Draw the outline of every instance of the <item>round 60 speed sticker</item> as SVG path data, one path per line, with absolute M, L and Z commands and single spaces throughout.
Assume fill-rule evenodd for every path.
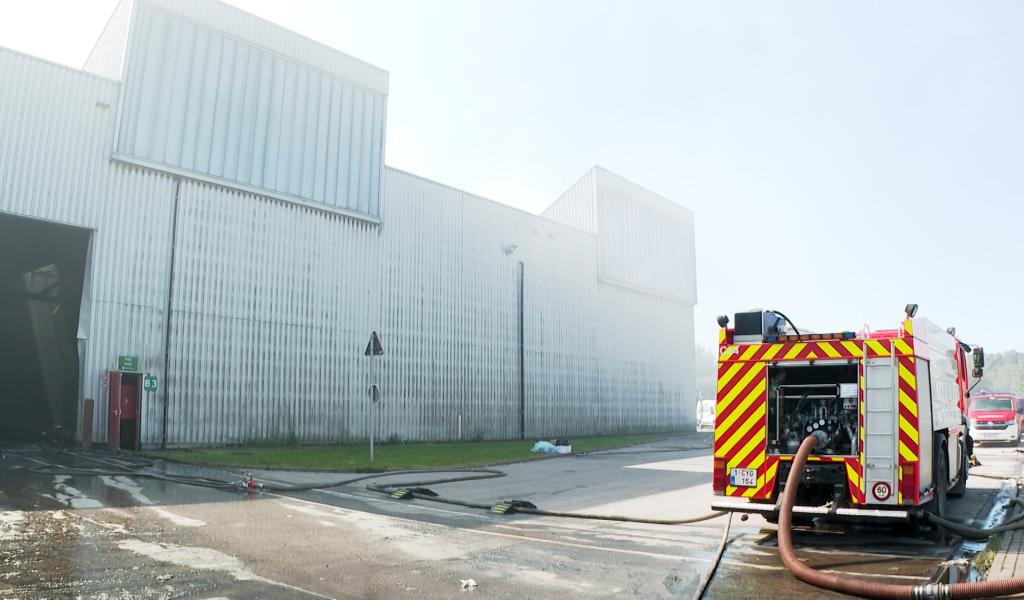
M 885 482 L 877 482 L 872 487 L 872 494 L 877 500 L 882 501 L 886 500 L 891 496 L 892 492 L 891 486 Z

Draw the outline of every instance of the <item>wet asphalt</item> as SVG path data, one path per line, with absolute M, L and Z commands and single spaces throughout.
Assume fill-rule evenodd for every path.
M 45 464 L 96 467 L 112 463 L 138 466 L 135 457 L 112 453 L 100 454 L 102 465 L 83 453 L 25 447 L 7 450 L 0 461 L 0 598 L 688 598 L 711 563 L 722 532 L 723 519 L 673 526 L 496 514 L 482 510 L 423 501 L 394 500 L 366 488 L 365 482 L 324 490 L 288 493 L 209 489 L 130 475 L 85 476 L 35 472 Z M 489 504 L 501 500 L 528 500 L 545 509 L 656 518 L 687 518 L 707 513 L 711 497 L 710 453 L 705 434 L 684 436 L 629 450 L 500 466 L 507 476 L 497 479 L 435 485 L 430 489 L 445 496 Z M 899 583 L 923 583 L 944 573 L 943 563 L 958 553 L 959 542 L 937 543 L 927 530 L 858 527 L 797 533 L 800 557 L 817 568 Z M 803 598 L 840 597 L 807 587 L 790 576 L 777 557 L 773 535 L 756 516 L 745 522 L 734 518 L 729 547 L 705 598 Z M 950 503 L 954 520 L 978 524 L 988 516 L 1003 477 L 1019 475 L 1023 455 L 1007 447 L 982 447 L 978 453 L 984 465 L 974 471 L 994 478 L 972 477 L 967 495 Z M 157 462 L 145 468 L 149 472 L 240 480 L 242 472 Z M 282 484 L 335 481 L 345 474 L 256 472 L 260 480 Z M 409 481 L 407 475 L 380 481 Z

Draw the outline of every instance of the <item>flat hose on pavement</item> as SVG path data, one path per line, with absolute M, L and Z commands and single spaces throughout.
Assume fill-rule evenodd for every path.
M 792 574 L 802 581 L 820 588 L 865 598 L 884 600 L 905 600 L 946 599 L 953 600 L 1007 596 L 1024 592 L 1024 577 L 995 581 L 946 584 L 907 585 L 877 583 L 831 573 L 819 572 L 800 561 L 794 550 L 792 540 L 792 516 L 797 492 L 808 457 L 819 442 L 819 437 L 812 434 L 804 439 L 794 457 L 782 497 L 778 526 L 778 548 L 781 559 Z

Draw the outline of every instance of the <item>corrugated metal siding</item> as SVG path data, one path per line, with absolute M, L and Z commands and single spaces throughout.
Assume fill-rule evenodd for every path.
M 692 306 L 602 283 L 597 272 L 598 237 L 398 171 L 386 170 L 382 227 L 285 202 L 191 180 L 180 181 L 171 332 L 170 378 L 162 384 L 170 398 L 169 442 L 173 445 L 292 439 L 307 441 L 355 440 L 367 437 L 369 364 L 362 354 L 370 329 L 380 330 L 387 351 L 379 365 L 384 396 L 377 433 L 380 438 L 396 435 L 409 440 L 457 438 L 459 414 L 463 416 L 463 437 L 512 437 L 518 433 L 516 263 L 525 263 L 527 424 L 529 437 L 680 428 L 693 420 Z M 170 175 L 109 161 L 118 84 L 5 51 L 0 53 L 0 75 L 9 83 L 0 92 L 0 210 L 95 229 L 83 318 L 87 347 L 83 389 L 98 401 L 94 426 L 98 442 L 106 437 L 106 404 L 98 377 L 121 353 L 138 355 L 146 372 L 162 374 L 171 225 L 176 183 Z M 148 445 L 159 443 L 161 398 L 144 399 L 143 441 Z M 509 243 L 519 247 L 510 257 L 501 250 Z
M 383 155 L 386 96 L 241 40 L 141 2 L 134 17 L 116 149 L 119 155 L 143 160 L 148 165 L 196 173 L 229 185 L 238 184 L 247 190 L 326 205 L 375 217 L 379 214 L 379 192 Z M 182 2 L 180 7 L 220 7 L 219 2 Z
M 364 61 L 220 1 L 202 0 L 136 0 L 138 4 L 147 4 L 185 17 L 190 20 L 207 24 L 212 28 L 233 37 L 247 40 L 273 53 L 293 58 L 300 62 L 383 95 L 388 94 L 389 76 L 387 71 Z
M 366 439 L 370 406 L 365 397 L 371 361 L 376 360 L 384 398 L 378 410 L 377 439 L 395 435 L 407 440 L 457 439 L 460 414 L 464 437 L 508 438 L 518 435 L 518 373 L 516 349 L 516 262 L 525 262 L 527 420 L 528 436 L 677 429 L 692 419 L 692 322 L 690 306 L 599 283 L 595 269 L 595 237 L 390 168 L 385 171 L 386 225 L 382 230 L 284 203 L 200 183 L 184 183 L 181 193 L 172 321 L 170 442 L 175 445 L 262 440 L 332 441 Z M 367 359 L 361 354 L 372 329 L 380 330 L 386 353 L 381 359 Z M 508 242 L 519 247 L 510 257 L 501 250 Z
M 169 440 L 177 445 L 265 440 L 345 440 L 365 434 L 366 362 L 362 354 L 378 304 L 377 287 L 378 233 L 373 226 L 290 204 L 201 183 L 185 181 L 180 196 L 171 343 Z
M 600 167 L 595 167 L 589 171 L 543 213 L 545 217 L 597 235 L 599 239 L 598 266 L 600 278 L 606 281 L 680 300 L 692 305 L 696 303 L 695 250 L 694 221 L 692 212 Z
M 100 36 L 83 66 L 83 70 L 111 79 L 118 80 L 122 78 L 132 4 L 131 0 L 121 0 L 116 7 Z
M 386 169 L 385 201 L 386 211 L 382 240 L 384 256 L 381 287 L 382 308 L 381 329 L 388 353 L 384 358 L 382 434 L 394 433 L 410 439 L 457 439 L 459 419 L 462 414 L 464 437 L 510 437 L 518 434 L 516 255 L 506 256 L 501 248 L 524 237 L 519 230 L 524 220 L 509 209 L 401 171 Z
M 115 367 L 118 354 L 139 355 L 142 370 L 160 374 L 163 361 L 163 334 L 173 179 L 163 174 L 109 162 L 119 85 L 111 81 L 2 49 L 0 51 L 0 155 L 0 211 L 94 229 L 81 322 L 87 345 L 82 385 L 86 397 L 97 399 L 94 428 L 97 441 L 106 437 L 106 398 L 98 383 L 101 371 Z M 159 410 L 147 398 L 142 410 L 147 431 L 159 426 Z
M 642 204 L 612 189 L 598 187 L 598 210 L 601 247 L 600 254 L 601 275 L 603 279 L 678 298 L 690 304 L 696 304 L 694 240 L 693 223 L 684 221 Z
M 693 420 L 692 306 L 599 283 L 596 271 L 596 237 L 390 168 L 386 171 L 384 243 L 392 274 L 382 287 L 386 312 L 382 332 L 401 341 L 402 360 L 386 356 L 385 411 L 393 406 L 392 429 L 380 431 L 422 438 L 454 438 L 459 414 L 463 414 L 463 437 L 514 437 L 518 432 L 518 403 L 516 343 L 516 262 L 524 262 L 527 436 L 580 435 L 615 431 L 676 429 Z M 417 414 L 420 425 L 399 427 L 403 415 Z M 518 248 L 508 257 L 500 249 L 511 242 Z M 399 401 L 388 407 L 394 393 Z
M 562 223 L 593 234 L 598 234 L 596 195 L 596 169 L 592 169 L 575 183 L 547 209 L 541 214 L 546 218 Z

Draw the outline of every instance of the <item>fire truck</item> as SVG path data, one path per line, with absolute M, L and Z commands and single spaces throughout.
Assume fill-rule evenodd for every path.
M 858 332 L 812 333 L 798 330 L 784 314 L 766 309 L 735 313 L 732 328 L 726 315 L 718 318 L 720 329 L 714 444 L 712 509 L 762 514 L 771 521 L 778 517 L 778 503 L 795 453 L 804 437 L 813 434 L 823 440 L 808 459 L 793 512 L 796 517 L 842 520 L 907 520 L 928 511 L 940 517 L 945 514 L 947 497 L 965 493 L 973 447 L 967 420 L 970 376 L 980 379 L 984 365 L 984 350 L 958 341 L 954 328 L 944 329 L 916 315 L 918 306 L 912 303 L 905 308 L 906 316 L 897 329 Z

